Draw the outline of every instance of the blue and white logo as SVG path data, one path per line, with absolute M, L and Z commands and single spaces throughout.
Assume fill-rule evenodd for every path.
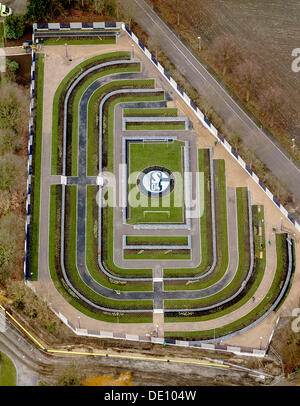
M 160 194 L 164 192 L 170 187 L 170 183 L 171 181 L 170 176 L 166 171 L 155 169 L 156 170 L 151 170 L 148 172 L 144 173 L 142 178 L 141 180 L 141 184 L 145 190 L 149 193 L 154 194 Z

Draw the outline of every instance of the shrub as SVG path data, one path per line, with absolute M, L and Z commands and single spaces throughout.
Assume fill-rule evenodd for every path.
M 5 17 L 4 28 L 5 37 L 9 39 L 18 39 L 22 37 L 25 29 L 24 16 L 22 15 L 10 15 L 10 16 Z

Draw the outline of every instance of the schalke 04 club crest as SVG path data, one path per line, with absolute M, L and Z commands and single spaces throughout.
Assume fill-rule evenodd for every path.
M 169 189 L 171 180 L 168 172 L 163 170 L 157 169 L 153 169 L 155 170 L 150 170 L 144 173 L 141 179 L 140 183 L 141 185 L 148 193 L 153 194 L 161 194 L 165 192 L 165 191 Z

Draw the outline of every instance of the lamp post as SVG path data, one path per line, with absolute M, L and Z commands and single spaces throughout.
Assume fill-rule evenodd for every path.
M 282 220 L 284 219 L 281 217 L 281 231 L 282 233 L 283 224 Z
M 199 47 L 199 51 L 201 51 L 201 38 L 202 37 L 198 36 L 198 40 L 199 44 L 198 43 Z
M 78 316 L 78 327 L 80 330 L 80 316 Z
M 295 147 L 295 138 L 292 138 L 292 147 L 294 153 Z
M 65 43 L 66 57 L 67 59 L 68 57 L 67 44 L 68 43 Z
M 262 338 L 264 337 L 260 337 L 260 351 L 262 348 Z

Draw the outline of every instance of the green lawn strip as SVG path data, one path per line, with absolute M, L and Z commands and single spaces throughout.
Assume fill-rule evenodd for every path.
M 76 261 L 77 239 L 76 241 L 77 221 L 77 186 L 68 186 L 66 189 L 66 208 L 70 208 L 66 211 L 67 215 L 66 216 L 67 220 L 65 230 L 65 267 L 69 277 L 74 287 L 88 299 L 99 305 L 110 307 L 116 309 L 136 309 L 140 308 L 149 309 L 153 307 L 152 300 L 115 300 L 104 297 L 94 291 L 83 282 L 78 272 Z
M 205 339 L 215 337 L 217 338 L 237 331 L 249 325 L 264 314 L 271 306 L 275 301 L 278 296 L 283 285 L 287 270 L 287 260 L 286 235 L 278 234 L 276 236 L 277 264 L 276 272 L 271 286 L 267 294 L 257 307 L 241 318 L 227 325 L 214 329 L 200 331 L 184 332 L 176 331 L 178 332 L 165 332 L 165 337 L 193 339 Z M 263 276 L 263 272 L 260 272 L 260 277 L 256 280 L 254 285 L 243 299 L 235 304 L 232 308 L 228 308 L 231 312 L 235 310 L 251 298 L 254 292 L 257 288 Z M 217 318 L 222 316 L 225 314 L 218 314 Z M 200 322 L 200 318 L 196 319 Z M 202 317 L 201 321 L 205 321 Z
M 98 55 L 92 58 L 86 60 L 79 64 L 68 73 L 60 83 L 55 93 L 53 100 L 52 130 L 52 143 L 51 166 L 51 174 L 55 175 L 59 172 L 58 169 L 58 160 L 62 158 L 62 135 L 59 131 L 60 113 L 60 102 L 64 95 L 66 94 L 67 90 L 71 84 L 83 71 L 83 70 L 102 62 L 106 62 L 114 60 L 123 59 L 130 59 L 130 52 L 115 52 Z
M 70 40 L 66 38 L 67 39 L 57 40 L 53 39 L 45 40 L 43 45 L 65 45 L 66 43 L 69 45 L 92 45 L 94 44 L 99 45 L 114 44 L 116 43 L 115 39 L 96 39 L 76 40 Z
M 122 313 L 121 311 L 112 313 L 99 310 L 92 308 L 75 295 L 73 291 L 69 288 L 63 279 L 60 268 L 60 214 L 59 203 L 57 203 L 62 201 L 58 195 L 58 191 L 61 190 L 61 185 L 50 185 L 50 208 L 49 231 L 49 252 L 49 265 L 51 278 L 57 290 L 68 303 L 82 313 L 94 319 L 109 322 L 138 323 L 144 322 L 147 323 L 152 323 L 152 314 L 144 313 L 137 314 L 139 315 Z
M 204 273 L 209 267 L 213 260 L 212 241 L 212 235 L 210 187 L 209 153 L 208 149 L 198 149 L 198 165 L 199 173 L 204 173 L 204 179 L 199 178 L 199 189 L 201 194 L 200 198 L 201 210 L 200 224 L 201 240 L 201 262 L 197 268 L 164 269 L 164 277 L 195 276 Z M 199 285 L 203 287 L 203 280 L 185 286 L 185 282 L 179 281 L 175 283 L 172 281 L 165 281 L 165 290 L 197 289 Z M 225 182 L 225 166 L 222 168 L 223 172 L 221 173 L 220 180 L 224 179 L 224 183 L 218 183 L 218 179 L 215 173 L 215 187 L 216 191 L 215 201 L 217 198 L 217 193 L 221 193 L 223 191 Z M 216 221 L 217 225 L 219 220 L 223 226 L 224 218 L 218 218 L 218 212 L 216 209 Z M 225 222 L 227 218 L 226 213 L 226 187 L 225 190 Z M 201 186 L 203 181 L 203 193 Z M 227 230 L 227 222 L 224 229 Z M 227 239 L 226 241 L 226 250 L 227 248 Z
M 188 260 L 191 258 L 190 251 L 188 250 L 160 250 L 156 249 L 142 250 L 135 250 L 129 249 L 131 250 L 124 250 L 124 259 L 139 259 L 144 260 L 148 259 L 157 260 Z
M 182 223 L 184 219 L 183 190 L 183 186 L 175 178 L 174 185 L 174 189 L 169 193 L 157 198 L 150 199 L 145 193 L 141 192 L 136 183 L 136 175 L 134 179 L 132 174 L 140 174 L 145 168 L 155 166 L 160 167 L 164 167 L 172 172 L 174 176 L 177 174 L 183 179 L 182 156 L 184 144 L 178 140 L 171 142 L 131 142 L 129 145 L 129 176 L 132 178 L 129 184 L 129 196 L 128 200 L 134 199 L 138 205 L 134 207 L 135 202 L 129 206 L 129 217 L 126 221 L 130 224 L 162 222 L 168 223 L 171 222 Z M 183 203 L 180 207 L 176 204 L 177 195 Z
M 124 94 L 121 96 L 118 95 L 113 97 L 113 102 L 112 100 L 106 101 L 107 113 L 106 115 L 104 107 L 104 113 L 106 120 L 106 124 L 103 124 L 103 131 L 107 133 L 107 167 L 109 171 L 113 171 L 114 142 L 114 110 L 117 103 L 123 102 L 146 101 L 158 101 L 164 99 L 164 92 L 153 92 L 154 94 L 141 93 L 137 93 L 133 96 Z M 132 80 L 132 89 L 138 88 L 139 89 L 152 89 L 155 84 L 154 80 L 150 79 L 151 80 Z M 103 148 L 105 154 L 105 144 Z
M 92 277 L 103 286 L 105 286 L 112 289 L 117 287 L 118 290 L 125 291 L 152 291 L 153 289 L 152 282 L 133 282 L 119 281 L 108 277 L 99 269 L 98 260 L 98 233 L 97 226 L 98 206 L 96 202 L 96 195 L 98 190 L 98 186 L 92 186 L 88 185 L 87 188 L 86 225 L 86 259 L 87 267 Z
M 123 109 L 123 116 L 126 117 L 177 117 L 178 113 L 177 108 L 133 108 Z
M 283 297 L 280 302 L 276 307 L 274 310 L 276 312 L 280 309 L 288 295 L 293 284 L 293 280 L 295 275 L 295 270 L 296 266 L 295 259 L 295 242 L 293 241 L 292 251 L 293 259 L 292 271 L 291 275 L 290 282 L 286 291 Z M 282 264 L 278 265 L 284 267 L 284 264 L 287 263 L 288 259 L 288 253 L 285 251 L 283 245 L 284 245 L 282 242 L 281 246 L 282 254 L 281 256 Z M 278 264 L 278 260 L 277 258 L 277 262 Z
M 11 359 L 4 353 L 0 351 L 0 386 L 16 386 L 16 369 Z
M 76 88 L 73 93 L 72 113 L 72 141 L 71 145 L 72 155 L 71 172 L 71 176 L 77 176 L 78 150 L 78 130 L 79 108 L 80 99 L 87 88 L 96 80 L 102 77 L 117 73 L 136 72 L 140 72 L 140 65 L 131 64 L 133 65 L 128 67 L 111 68 L 108 66 L 106 70 L 96 73 L 90 76 L 85 80 L 83 80 L 83 83 Z M 89 165 L 89 154 L 91 154 L 91 147 L 89 146 L 89 142 L 87 142 L 87 165 Z M 119 81 L 114 81 L 115 85 L 105 87 L 105 91 L 108 92 L 111 87 L 120 86 L 115 84 L 117 83 L 123 84 Z
M 126 241 L 127 245 L 160 245 L 187 245 L 188 243 L 188 237 L 186 236 L 145 236 L 139 235 L 141 236 L 126 236 Z
M 250 263 L 249 242 L 249 237 L 248 205 L 248 193 L 247 188 L 236 188 L 237 213 L 238 229 L 239 261 L 238 268 L 232 281 L 222 290 L 208 297 L 192 300 L 165 300 L 165 309 L 176 308 L 189 307 L 189 308 L 202 306 L 205 307 L 222 301 L 231 296 L 239 289 L 249 270 Z
M 114 237 L 113 233 L 114 221 L 114 208 L 108 205 L 102 209 L 102 262 L 108 271 L 123 277 L 126 276 L 131 277 L 135 276 L 142 277 L 152 277 L 152 269 L 126 269 L 120 268 L 114 264 L 113 254 L 114 248 Z M 113 155 L 114 145 L 114 111 L 116 104 L 122 102 L 149 101 L 164 100 L 164 94 L 160 93 L 155 95 L 149 94 L 138 93 L 133 96 L 122 95 L 107 101 L 108 105 L 108 110 L 106 116 L 106 121 L 107 125 L 103 127 L 103 136 L 106 140 L 107 170 L 113 173 L 114 169 Z
M 216 313 L 208 314 L 201 316 L 189 318 L 188 321 L 203 321 L 208 320 L 213 318 L 217 318 L 232 312 L 240 307 L 253 297 L 261 282 L 265 271 L 266 265 L 266 259 L 265 236 L 265 232 L 264 225 L 262 222 L 262 229 L 263 241 L 262 240 L 263 247 L 262 249 L 263 253 L 263 259 L 255 258 L 255 267 L 252 275 L 245 289 L 245 295 L 240 299 L 236 299 L 234 304 L 233 303 L 226 308 L 220 310 Z M 258 217 L 256 217 L 254 212 L 253 222 L 255 230 L 258 226 Z M 181 321 L 181 319 L 177 317 L 172 317 L 172 320 L 168 316 L 168 321 Z M 187 318 L 182 318 L 182 320 L 187 321 Z M 260 215 L 263 216 L 263 210 Z M 259 218 L 263 219 L 262 217 Z
M 154 82 L 151 78 L 151 80 L 140 79 L 142 80 L 131 80 L 126 79 L 122 80 L 118 80 L 112 81 L 106 84 L 95 91 L 91 97 L 88 104 L 88 123 L 87 146 L 87 176 L 97 176 L 99 172 L 98 164 L 99 158 L 98 154 L 99 149 L 98 116 L 99 104 L 102 98 L 107 94 L 115 90 L 122 89 L 147 88 L 154 88 Z M 104 118 L 104 127 L 106 124 L 106 118 Z M 109 119 L 114 119 L 113 117 L 109 117 Z M 135 71 L 133 67 L 131 71 Z
M 185 124 L 182 122 L 172 122 L 174 123 L 166 122 L 165 123 L 157 122 L 128 122 L 126 124 L 126 130 L 132 130 L 139 131 L 137 130 L 145 131 L 152 130 L 156 131 L 173 130 L 185 130 Z
M 41 168 L 42 133 L 43 111 L 43 96 L 44 74 L 44 55 L 38 53 L 36 62 L 37 66 L 37 74 L 36 81 L 37 85 L 36 98 L 37 103 L 35 121 L 35 134 L 33 138 L 33 161 L 32 184 L 31 216 L 32 214 L 31 234 L 30 238 L 31 240 L 31 258 L 30 271 L 32 274 L 32 280 L 38 280 L 38 262 L 39 240 L 39 226 L 40 204 L 40 190 Z

